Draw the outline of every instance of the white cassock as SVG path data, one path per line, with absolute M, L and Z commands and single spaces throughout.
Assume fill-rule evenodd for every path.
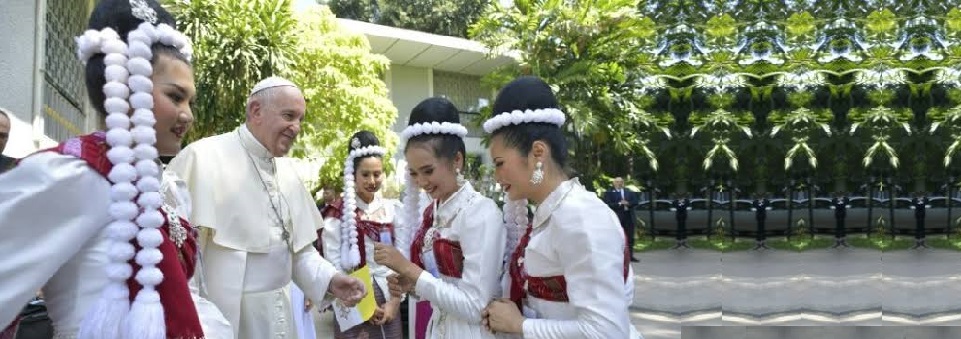
M 541 299 L 528 295 L 524 303 L 527 319 L 523 324 L 523 338 L 579 339 L 584 338 L 641 338 L 640 334 L 631 326 L 628 310 L 633 298 L 633 273 L 629 271 L 626 283 L 623 273 L 625 238 L 616 215 L 593 193 L 586 190 L 575 178 L 562 183 L 539 205 L 534 214 L 532 235 L 526 250 L 524 265 L 528 274 L 533 277 L 563 276 L 566 282 L 566 292 L 569 302 L 558 302 Z
M 465 183 L 460 190 L 438 206 L 433 216 L 439 237 L 452 241 L 459 242 L 463 255 L 463 267 L 461 278 L 442 275 L 435 277 L 425 270 L 416 281 L 415 291 L 420 299 L 430 301 L 433 311 L 427 333 L 427 338 L 447 339 L 460 338 L 493 338 L 495 336 L 481 326 L 481 313 L 490 301 L 501 294 L 500 275 L 503 265 L 503 251 L 506 240 L 506 231 L 503 225 L 502 213 L 494 201 L 475 191 L 469 183 Z
M 83 319 L 100 298 L 108 280 L 106 273 L 107 254 L 112 242 L 107 237 L 106 226 L 112 221 L 107 211 L 110 204 L 111 184 L 80 158 L 49 152 L 29 156 L 12 170 L 0 176 L 0 233 L 3 239 L 0 243 L 0 307 L 0 328 L 11 322 L 34 293 L 42 287 L 48 313 L 52 321 L 56 339 L 76 338 Z M 206 338 L 229 338 L 233 335 L 230 325 L 213 305 L 199 297 L 192 288 L 192 295 Z M 165 203 L 184 217 L 190 211 L 190 197 L 179 180 L 168 172 L 164 172 L 161 190 Z
M 237 338 L 263 339 L 270 338 L 297 338 L 287 285 L 292 281 L 298 285 L 307 297 L 316 302 L 321 309 L 331 300 L 324 297 L 337 270 L 320 256 L 312 244 L 316 239 L 316 229 L 322 226 L 323 220 L 289 159 L 274 158 L 243 124 L 234 131 L 200 140 L 186 147 L 167 167 L 185 180 L 195 202 L 190 221 L 200 228 L 199 244 L 202 256 L 206 285 L 202 294 L 217 305 L 234 328 Z

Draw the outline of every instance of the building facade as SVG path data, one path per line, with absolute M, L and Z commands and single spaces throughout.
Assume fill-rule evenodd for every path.
M 0 2 L 0 39 L 0 64 L 0 79 L 4 80 L 3 93 L 0 97 L 0 105 L 14 114 L 11 118 L 11 134 L 4 155 L 22 157 L 40 149 L 53 146 L 69 137 L 93 131 L 102 127 L 102 118 L 89 107 L 83 76 L 83 65 L 78 61 L 74 37 L 80 35 L 86 27 L 87 19 L 95 4 L 95 0 L 9 0 Z

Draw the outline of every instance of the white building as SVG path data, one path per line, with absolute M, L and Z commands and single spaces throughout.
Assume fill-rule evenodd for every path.
M 95 0 L 0 0 L 0 47 L 0 76 L 3 82 L 0 105 L 13 113 L 10 139 L 4 152 L 6 156 L 22 157 L 39 149 L 54 146 L 58 142 L 75 135 L 89 132 L 102 127 L 101 117 L 89 107 L 83 79 L 83 67 L 77 58 L 73 37 L 79 35 L 86 27 L 88 15 L 94 7 Z
M 490 164 L 486 150 L 481 143 L 483 131 L 475 120 L 480 109 L 492 103 L 496 93 L 481 86 L 481 78 L 495 69 L 516 62 L 513 58 L 506 56 L 490 57 L 486 47 L 477 42 L 461 38 L 438 35 L 345 19 L 337 19 L 343 28 L 364 34 L 370 42 L 371 52 L 384 55 L 392 62 L 384 78 L 392 101 L 398 111 L 398 118 L 391 129 L 400 133 L 406 125 L 411 110 L 423 99 L 436 96 L 445 97 L 454 103 L 461 112 L 461 122 L 470 129 L 465 140 L 468 156 Z

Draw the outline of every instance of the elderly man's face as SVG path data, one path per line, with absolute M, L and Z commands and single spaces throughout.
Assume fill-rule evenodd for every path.
M 256 97 L 251 107 L 252 111 L 250 124 L 251 132 L 274 157 L 283 157 L 289 152 L 301 129 L 301 124 L 305 116 L 306 106 L 305 98 L 299 89 L 287 86 L 268 89 L 273 92 L 268 96 Z
M 613 184 L 616 189 L 620 189 L 624 187 L 624 181 L 623 179 L 618 177 L 613 180 Z
M 0 154 L 4 151 L 6 145 L 9 138 L 9 134 L 11 126 L 10 120 L 7 116 L 0 114 Z

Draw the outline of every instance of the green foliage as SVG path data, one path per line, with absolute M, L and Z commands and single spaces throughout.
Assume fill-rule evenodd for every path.
M 570 118 L 567 128 L 574 155 L 574 168 L 590 182 L 611 173 L 631 173 L 642 180 L 652 179 L 668 193 L 689 190 L 688 183 L 703 187 L 711 180 L 736 180 L 745 191 L 764 191 L 770 182 L 783 187 L 790 181 L 809 177 L 819 186 L 847 191 L 863 184 L 868 175 L 888 177 L 902 184 L 912 183 L 916 189 L 931 191 L 951 173 L 961 174 L 957 158 L 961 145 L 961 84 L 961 1 L 885 1 L 864 3 L 829 0 L 804 1 L 784 0 L 720 1 L 703 0 L 583 1 L 522 0 L 507 8 L 494 1 L 471 29 L 471 37 L 486 44 L 493 53 L 516 52 L 520 63 L 489 75 L 485 81 L 494 89 L 519 75 L 538 75 L 554 86 L 561 105 Z
M 477 19 L 490 0 L 463 0 L 459 1 L 449 0 L 440 1 L 434 0 L 331 0 L 326 2 L 338 17 L 369 22 L 377 24 L 414 30 L 449 36 L 466 37 L 469 25 Z
M 388 129 L 398 115 L 389 98 L 386 86 L 380 78 L 390 64 L 386 57 L 369 53 L 369 44 L 364 36 L 340 29 L 331 11 L 322 7 L 294 14 L 289 0 L 168 0 L 167 4 L 177 16 L 183 30 L 193 40 L 195 53 L 194 66 L 199 96 L 194 111 L 196 121 L 188 142 L 235 129 L 245 118 L 246 97 L 255 83 L 270 75 L 284 76 L 300 85 L 307 100 L 307 112 L 298 141 L 292 153 L 294 157 L 317 156 L 335 159 L 346 159 L 347 138 L 355 132 L 363 129 L 375 132 L 387 149 L 394 150 L 397 136 Z M 318 182 L 342 182 L 343 162 L 338 160 L 324 162 Z
M 380 55 L 370 54 L 368 41 L 364 36 L 347 32 L 338 27 L 335 17 L 327 8 L 319 7 L 297 15 L 300 24 L 297 33 L 300 38 L 297 53 L 299 57 L 297 71 L 291 78 L 298 83 L 305 84 L 304 90 L 308 103 L 309 116 L 301 137 L 306 149 L 318 153 L 332 146 L 333 153 L 331 159 L 346 159 L 349 137 L 358 130 L 368 130 L 377 135 L 384 147 L 389 150 L 385 159 L 389 159 L 398 142 L 396 135 L 390 129 L 398 114 L 389 97 L 387 89 L 381 77 L 389 65 L 389 60 Z M 344 164 L 338 160 L 325 162 L 320 172 L 320 180 L 335 180 L 342 177 Z M 385 166 L 390 169 L 391 163 L 385 160 Z
M 297 24 L 292 15 L 289 0 L 192 0 L 166 0 L 165 4 L 177 17 L 180 29 L 192 39 L 194 54 L 193 64 L 198 94 L 194 109 L 195 123 L 184 142 L 190 142 L 205 137 L 230 131 L 244 121 L 247 94 L 256 82 L 271 75 L 288 76 L 295 68 L 297 38 L 291 33 Z

